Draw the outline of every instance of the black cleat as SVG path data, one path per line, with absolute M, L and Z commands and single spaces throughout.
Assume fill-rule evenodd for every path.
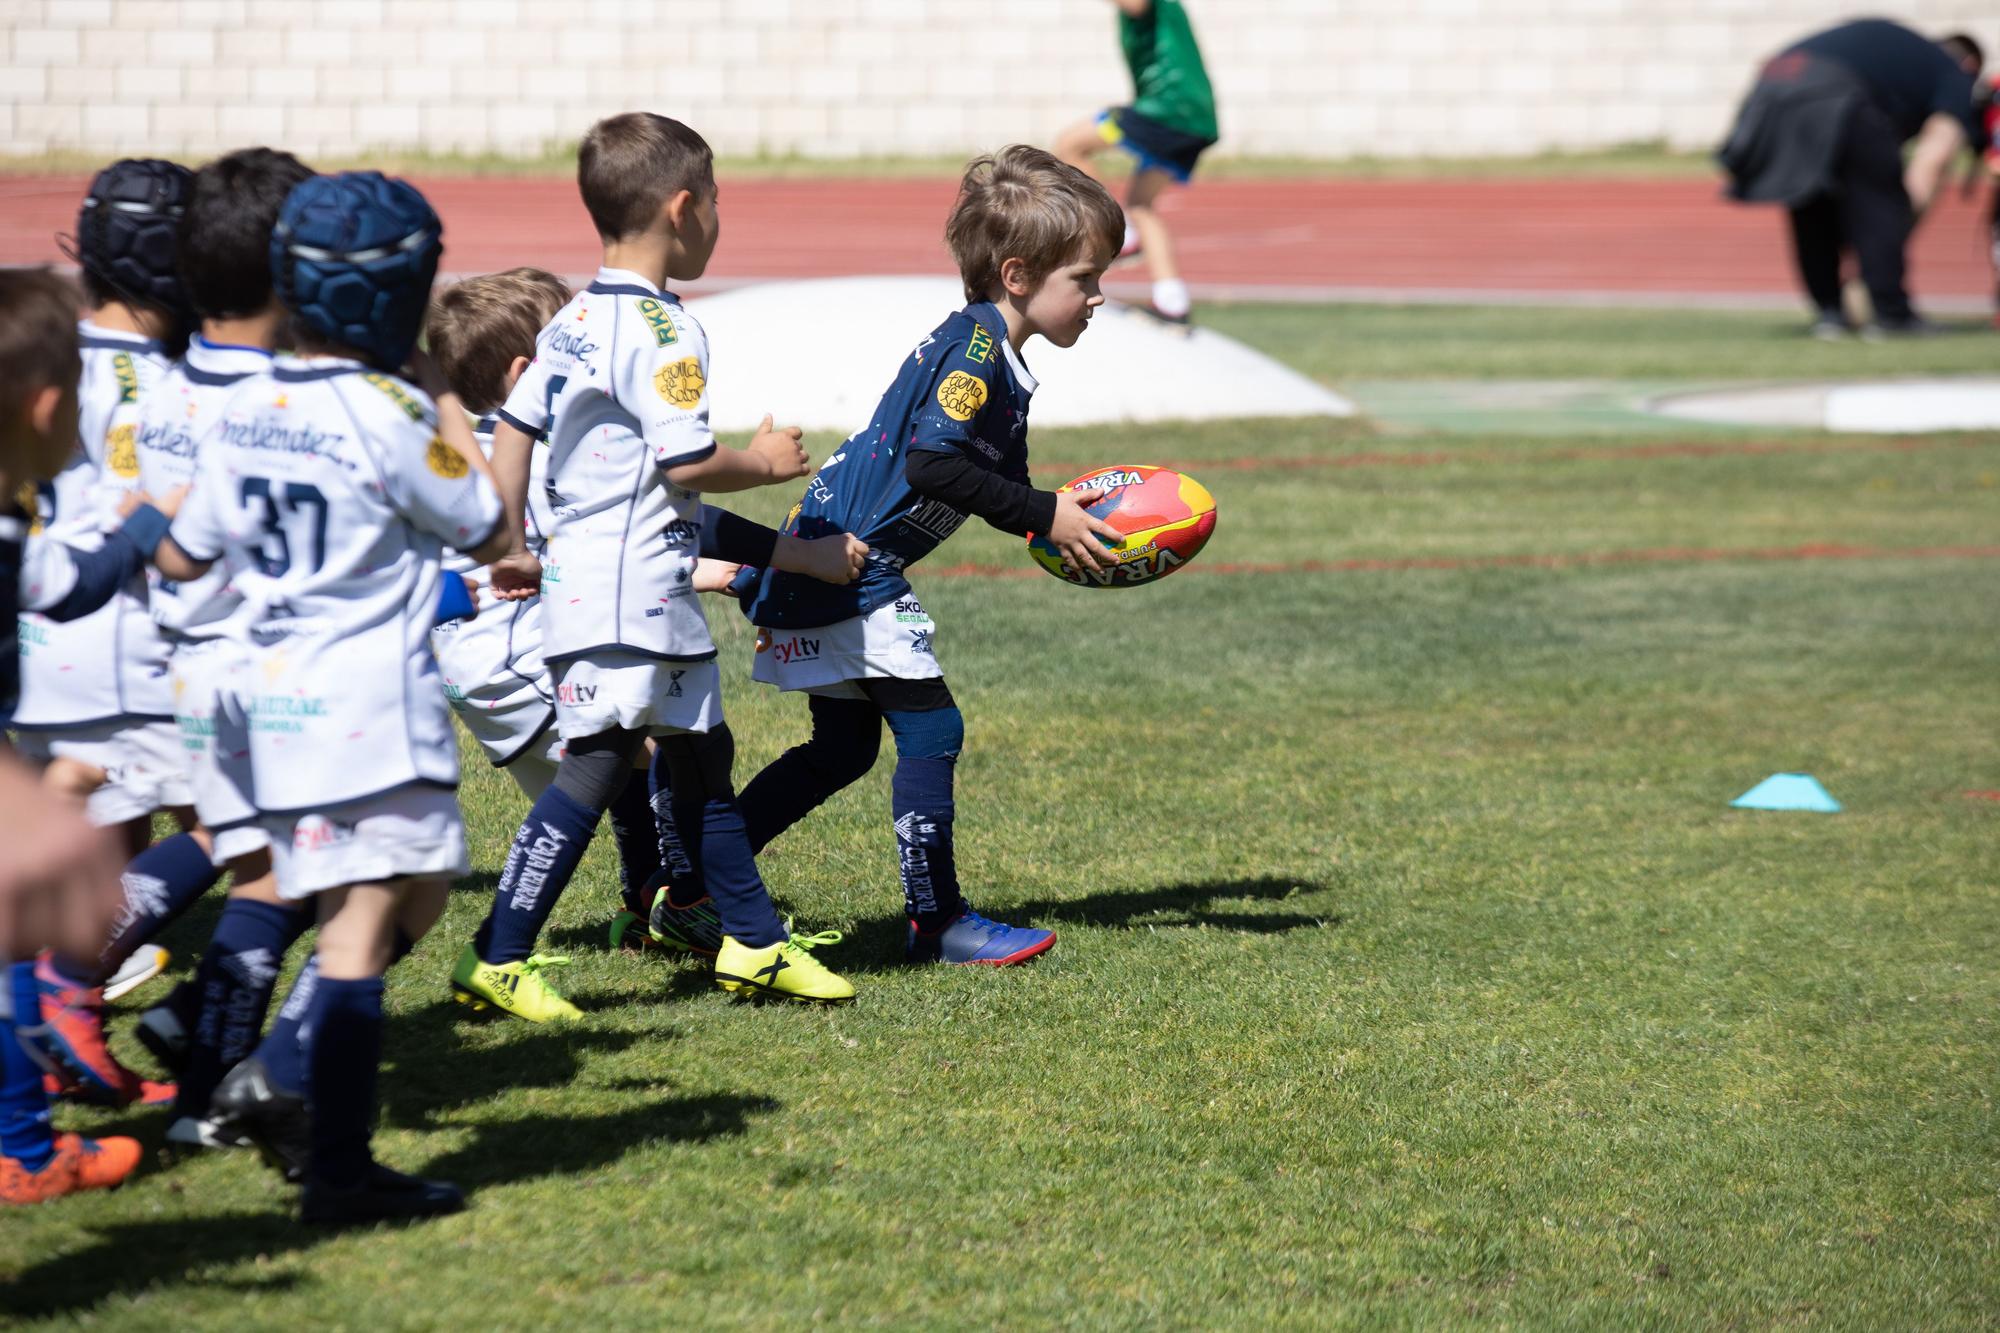
M 339 1189 L 308 1177 L 303 1188 L 302 1219 L 309 1224 L 350 1225 L 381 1221 L 430 1217 L 462 1211 L 466 1203 L 462 1192 L 453 1184 L 403 1174 L 373 1163 L 359 1184 Z
M 200 991 L 193 983 L 184 981 L 175 987 L 164 1000 L 142 1012 L 137 1022 L 135 1036 L 161 1066 L 177 1077 L 185 1072 L 189 1058 L 190 1034 L 198 1018 Z
M 233 1067 L 210 1098 L 211 1114 L 227 1120 L 237 1132 L 256 1145 L 268 1165 L 280 1172 L 289 1183 L 297 1183 L 304 1178 L 310 1152 L 310 1122 L 304 1098 L 273 1086 L 262 1063 L 253 1056 Z

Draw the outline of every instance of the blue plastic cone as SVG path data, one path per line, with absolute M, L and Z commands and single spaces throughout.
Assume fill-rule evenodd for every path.
M 1827 813 L 1839 812 L 1842 807 L 1815 778 L 1808 774 L 1780 773 L 1767 778 L 1730 803 L 1733 808 L 1772 810 L 1800 810 Z

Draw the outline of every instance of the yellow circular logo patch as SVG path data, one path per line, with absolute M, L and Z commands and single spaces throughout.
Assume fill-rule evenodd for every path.
M 960 423 L 969 420 L 984 406 L 988 393 L 985 383 L 976 375 L 963 371 L 953 371 L 940 383 L 937 395 L 938 402 L 947 415 Z
M 136 424 L 128 423 L 113 427 L 107 438 L 107 464 L 112 474 L 125 479 L 136 478 L 139 474 L 139 462 L 136 450 Z
M 654 376 L 654 387 L 661 398 L 674 407 L 685 410 L 694 408 L 701 400 L 705 387 L 705 381 L 698 360 L 691 356 L 661 367 Z
M 470 470 L 467 460 L 438 436 L 434 436 L 427 449 L 426 462 L 430 470 L 439 477 L 448 480 L 455 480 L 465 477 Z

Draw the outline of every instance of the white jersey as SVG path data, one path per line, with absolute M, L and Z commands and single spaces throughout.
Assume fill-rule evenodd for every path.
M 504 766 L 534 747 L 554 720 L 554 688 L 542 656 L 542 600 L 538 597 L 520 601 L 500 601 L 491 592 L 490 570 L 456 553 L 443 562 L 446 575 L 466 578 L 474 584 L 476 616 L 437 625 L 430 635 L 448 700 L 496 766 Z M 547 450 L 538 444 L 532 451 L 525 523 L 525 543 L 529 552 L 542 557 L 552 520 L 545 491 Z M 490 456 L 493 418 L 480 420 L 474 436 Z
M 544 656 L 551 664 L 595 652 L 624 652 L 671 662 L 713 659 L 715 648 L 692 585 L 701 522 L 699 496 L 669 482 L 666 469 L 707 459 L 717 446 L 708 424 L 706 339 L 678 300 L 630 272 L 602 268 L 593 284 L 572 298 L 538 337 L 536 358 L 514 387 L 500 416 L 533 436 L 548 434 L 547 491 L 554 518 L 544 562 Z
M 59 625 L 37 614 L 23 614 L 20 621 L 21 690 L 12 725 L 25 730 L 59 730 L 123 721 L 159 720 L 173 715 L 164 658 L 151 631 L 143 579 L 135 576 L 132 585 L 91 615 Z M 99 548 L 107 531 L 117 526 L 116 505 L 119 494 L 138 486 L 136 439 L 141 403 L 163 378 L 170 364 L 159 343 L 139 336 L 103 329 L 86 320 L 79 327 L 83 371 L 79 383 L 79 443 L 75 454 L 53 482 L 38 489 L 32 530 L 86 551 Z
M 278 359 L 269 378 L 249 381 L 198 450 L 196 483 L 170 530 L 174 541 L 195 560 L 226 560 L 244 607 L 238 631 L 251 649 L 249 690 L 238 701 L 248 724 L 255 804 L 269 815 L 319 811 L 422 783 L 450 786 L 458 780 L 457 751 L 428 634 L 435 615 L 442 549 L 480 546 L 503 519 L 497 494 L 439 436 L 430 398 L 403 381 L 339 358 Z
M 197 335 L 181 361 L 174 363 L 142 404 L 136 441 L 139 487 L 157 499 L 194 480 L 198 443 L 218 423 L 230 399 L 247 381 L 270 372 L 272 353 L 256 347 L 212 344 Z M 149 573 L 149 608 L 153 621 L 165 631 L 167 645 L 182 637 L 214 637 L 222 631 L 222 621 L 241 601 L 229 591 L 227 571 L 219 567 L 198 580 L 182 585 Z

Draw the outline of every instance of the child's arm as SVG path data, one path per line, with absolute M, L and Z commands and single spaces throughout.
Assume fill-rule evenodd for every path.
M 768 415 L 746 449 L 738 450 L 715 445 L 712 452 L 696 461 L 668 466 L 665 470 L 669 481 L 683 489 L 705 493 L 730 493 L 802 478 L 810 473 L 809 458 L 801 446 L 802 432 L 797 426 L 773 430 L 773 418 Z
M 109 534 L 98 550 L 84 551 L 45 537 L 30 537 L 21 580 L 23 609 L 35 611 L 58 623 L 77 619 L 104 606 L 133 575 L 140 571 L 166 534 L 172 517 L 131 491 L 135 503 L 120 504 L 127 514 L 121 527 Z
M 870 548 L 852 533 L 839 533 L 816 539 L 806 539 L 784 534 L 714 506 L 704 505 L 700 554 L 707 559 L 796 573 L 844 587 L 859 578 Z
M 1043 491 L 980 468 L 958 450 L 918 449 L 907 455 L 905 476 L 915 492 L 981 518 L 998 529 L 1020 536 L 1033 532 L 1044 533 L 1072 567 L 1093 571 L 1114 567 L 1118 560 L 1097 540 L 1100 536 L 1117 544 L 1123 535 L 1107 523 L 1088 514 L 1085 508 L 1103 497 L 1105 491 Z
M 465 552 L 481 564 L 490 564 L 494 595 L 501 600 L 522 600 L 538 592 L 541 569 L 538 559 L 526 551 L 524 517 L 533 439 L 504 419 L 495 424 L 493 461 L 489 462 L 477 442 L 460 399 L 449 386 L 427 352 L 419 350 L 412 358 L 411 368 L 419 388 L 432 397 L 437 409 L 439 437 L 462 458 L 474 474 L 484 477 L 500 496 L 504 517 L 501 527 L 476 549 Z M 503 438 L 510 448 L 503 455 Z

